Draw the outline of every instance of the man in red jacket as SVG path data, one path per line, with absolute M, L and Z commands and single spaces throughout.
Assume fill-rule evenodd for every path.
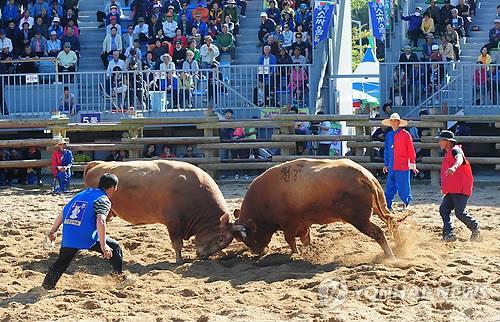
M 407 126 L 408 122 L 400 118 L 399 113 L 393 113 L 390 118 L 382 121 L 382 124 L 393 129 L 387 134 L 385 139 L 384 160 L 384 165 L 383 172 L 388 174 L 385 195 L 387 203 L 389 209 L 392 209 L 392 204 L 395 194 L 398 193 L 406 209 L 412 199 L 410 181 L 410 169 L 416 174 L 419 172 L 416 167 L 416 155 L 412 138 L 409 132 L 401 128 Z
M 441 190 L 444 195 L 439 211 L 443 221 L 443 241 L 454 241 L 458 238 L 455 236 L 450 216 L 452 210 L 454 209 L 456 217 L 466 225 L 472 232 L 470 239 L 472 241 L 477 241 L 480 237 L 480 231 L 479 222 L 469 214 L 466 208 L 468 198 L 472 195 L 473 183 L 473 177 L 471 167 L 465 156 L 461 146 L 457 144 L 454 134 L 450 131 L 444 130 L 439 134 L 438 138 L 440 147 L 445 153 L 441 168 Z

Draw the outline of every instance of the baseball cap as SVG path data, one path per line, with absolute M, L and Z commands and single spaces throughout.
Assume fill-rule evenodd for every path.
M 439 50 L 439 46 L 437 45 L 432 45 L 431 49 L 434 51 L 435 50 Z
M 267 17 L 268 16 L 266 12 L 261 12 L 260 17 Z
M 57 37 L 57 32 L 55 31 L 51 31 L 50 35 L 56 35 Z
M 307 5 L 305 3 L 301 3 L 303 4 L 300 4 L 299 8 L 302 9 L 307 9 Z
M 60 22 L 60 18 L 58 17 L 54 17 L 53 20 L 53 22 Z
M 71 44 L 68 42 L 67 41 L 64 45 L 65 48 L 71 48 Z
M 495 18 L 494 23 L 500 23 L 500 19 L 496 19 Z

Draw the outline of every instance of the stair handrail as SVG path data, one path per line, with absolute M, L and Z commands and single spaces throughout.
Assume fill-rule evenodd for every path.
M 448 82 L 447 84 L 446 84 L 437 91 L 427 98 L 414 108 L 407 112 L 404 117 L 409 118 L 414 113 L 421 110 L 427 103 L 437 97 L 437 95 L 441 93 L 443 90 L 448 89 L 451 84 L 457 81 L 462 75 L 462 71 L 461 73 L 457 75 L 452 77 Z

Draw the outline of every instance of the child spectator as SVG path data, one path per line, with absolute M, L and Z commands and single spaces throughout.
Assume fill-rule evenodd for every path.
M 143 153 L 143 157 L 146 158 L 151 158 L 156 157 L 158 156 L 156 150 L 156 145 L 152 144 L 149 144 L 146 149 L 147 150 Z
M 26 173 L 27 171 L 27 183 L 31 185 L 37 184 L 38 185 L 42 185 L 43 183 L 42 181 L 41 168 L 27 168 Z M 40 150 L 36 147 L 29 147 L 26 154 L 26 159 L 29 160 L 40 160 L 41 158 L 41 154 Z
M 114 151 L 107 157 L 106 161 L 122 161 L 127 158 L 128 158 L 128 152 L 125 150 L 121 150 L 119 151 Z
M 172 147 L 168 145 L 164 145 L 162 152 L 160 156 L 160 158 L 175 158 L 176 156 L 174 152 L 173 151 Z

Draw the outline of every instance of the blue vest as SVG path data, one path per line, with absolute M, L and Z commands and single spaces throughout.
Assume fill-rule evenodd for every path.
M 99 198 L 107 194 L 102 190 L 95 188 L 88 188 L 77 194 L 63 209 L 63 226 L 62 247 L 82 249 L 88 249 L 95 245 L 98 240 L 97 226 L 96 221 L 96 215 L 94 209 L 94 202 Z

